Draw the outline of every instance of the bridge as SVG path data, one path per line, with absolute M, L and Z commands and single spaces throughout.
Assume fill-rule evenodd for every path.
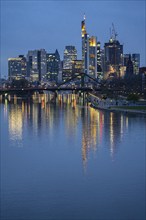
M 35 92 L 39 91 L 37 92 L 50 91 L 54 92 L 57 91 L 93 91 L 93 89 L 89 87 L 73 87 L 75 86 L 63 87 L 61 88 L 56 86 L 52 87 L 50 87 L 44 88 L 46 87 L 41 87 L 37 86 L 37 87 L 20 88 L 8 88 L 0 89 L 0 94 L 7 93 L 13 93 L 17 92 L 15 93 L 21 92 L 19 93 L 31 92 Z
M 78 91 L 85 92 L 90 92 L 94 90 L 96 90 L 100 91 L 100 89 L 94 88 L 94 89 L 88 86 L 85 86 L 85 77 L 86 77 L 95 82 L 96 82 L 97 85 L 100 84 L 97 79 L 95 79 L 87 74 L 85 73 L 81 73 L 77 75 L 72 77 L 72 78 L 65 81 L 66 82 L 59 83 L 55 86 L 46 86 L 48 87 L 43 86 L 39 86 L 23 88 L 0 88 L 0 95 L 6 94 L 27 94 L 25 93 L 31 94 L 35 92 L 41 92 L 39 93 L 46 91 L 53 91 L 51 92 L 60 91 L 73 91 L 80 92 Z M 75 79 L 79 77 L 80 75 L 81 79 L 80 85 L 76 86 L 68 85 L 67 84 L 71 82 Z

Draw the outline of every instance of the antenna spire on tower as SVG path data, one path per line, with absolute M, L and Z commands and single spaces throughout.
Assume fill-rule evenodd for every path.
M 84 12 L 84 22 L 86 18 L 85 13 Z

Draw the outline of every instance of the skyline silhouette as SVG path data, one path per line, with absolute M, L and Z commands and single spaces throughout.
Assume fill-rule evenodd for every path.
M 118 34 L 117 38 L 121 44 L 124 44 L 124 53 L 140 53 L 141 57 L 141 66 L 146 66 L 145 59 L 145 1 L 117 1 L 119 2 L 111 1 L 68 1 L 54 1 L 13 1 L 11 2 L 6 0 L 1 2 L 1 19 L 2 17 L 1 26 L 1 76 L 7 76 L 8 69 L 7 64 L 7 59 L 10 57 L 15 57 L 19 54 L 26 54 L 28 50 L 43 48 L 50 52 L 54 52 L 57 48 L 62 60 L 63 56 L 63 52 L 66 45 L 74 45 L 77 49 L 78 55 L 78 59 L 81 59 L 81 22 L 85 12 L 86 18 L 86 24 L 88 32 L 90 36 L 94 35 L 97 36 L 97 40 L 101 42 L 101 48 L 104 48 L 104 43 L 109 41 L 110 35 L 110 28 L 113 22 L 116 30 Z

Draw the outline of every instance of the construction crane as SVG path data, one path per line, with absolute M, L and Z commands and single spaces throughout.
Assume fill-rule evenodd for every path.
M 115 30 L 114 24 L 112 22 L 112 34 L 111 39 L 112 37 L 113 41 L 115 41 L 117 36 L 118 36 L 117 32 Z

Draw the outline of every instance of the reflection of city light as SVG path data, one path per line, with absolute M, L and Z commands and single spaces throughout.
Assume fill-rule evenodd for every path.
M 17 97 L 18 96 L 14 95 L 14 104 L 17 104 Z
M 10 138 L 13 140 L 22 140 L 22 114 L 21 110 L 17 108 L 18 109 L 14 109 L 10 110 L 9 119 L 9 126 Z
M 124 123 L 123 119 L 123 115 L 121 115 L 121 130 L 120 135 L 121 133 L 121 139 L 123 135 L 123 123 Z
M 100 143 L 102 140 L 103 128 L 104 120 L 104 116 L 102 112 L 100 112 L 100 117 L 99 121 L 100 127 L 99 126 L 100 132 Z
M 84 167 L 87 162 L 87 154 L 91 149 L 95 151 L 97 147 L 97 125 L 100 129 L 99 122 L 99 112 L 96 110 L 92 108 L 89 108 L 90 114 L 88 114 L 88 109 L 87 112 L 84 112 L 83 124 L 82 129 L 82 151 L 83 163 Z M 99 136 L 99 132 L 98 130 L 98 134 Z
M 28 114 L 30 117 L 30 103 L 28 106 Z
M 42 99 L 41 104 L 41 108 L 44 109 L 45 107 L 45 101 L 46 100 Z
M 82 142 L 82 156 L 83 162 L 86 162 L 87 160 L 87 147 L 86 143 L 87 143 L 85 138 L 83 135 Z
M 128 117 L 126 117 L 126 127 L 128 130 Z
M 32 113 L 34 125 L 35 130 L 37 131 L 38 127 L 38 111 L 37 104 L 34 104 L 32 107 Z
M 113 150 L 114 144 L 114 138 L 113 140 L 114 136 L 113 125 L 113 114 L 111 111 L 110 116 L 110 141 L 111 147 L 110 151 L 111 149 L 111 154 L 113 154 L 114 148 Z
M 93 144 L 94 151 L 96 149 L 96 145 L 97 131 L 97 126 L 96 121 L 98 124 L 99 118 L 99 114 L 95 109 L 91 108 L 90 109 L 90 115 L 91 119 L 90 124 L 91 131 L 90 129 L 91 134 L 91 138 L 93 138 L 89 141 Z
M 11 99 L 11 96 L 9 94 L 8 96 L 8 100 L 10 103 Z
M 24 114 L 25 109 L 24 102 L 23 100 L 22 102 L 22 113 Z
M 7 117 L 8 102 L 6 98 L 5 100 L 4 111 L 4 116 Z

